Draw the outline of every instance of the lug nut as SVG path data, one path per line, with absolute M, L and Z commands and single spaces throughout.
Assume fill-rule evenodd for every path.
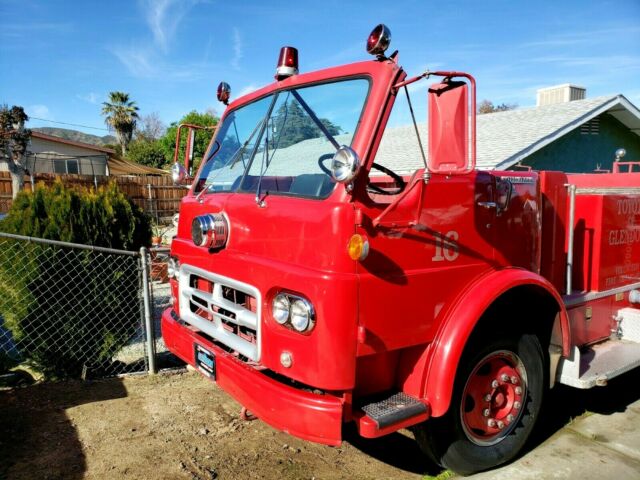
M 521 407 L 521 403 L 517 401 L 513 403 L 513 409 L 517 410 Z
M 521 395 L 522 393 L 522 388 L 520 387 L 516 387 L 515 390 L 516 395 Z
M 514 376 L 512 376 L 511 379 L 511 383 L 515 384 L 514 385 L 518 384 L 518 377 Z
M 487 423 L 487 425 L 491 428 L 495 428 L 496 426 L 496 421 L 493 419 L 489 419 Z
M 505 425 L 504 424 L 502 421 L 498 421 L 497 424 L 497 426 L 499 429 L 503 429 Z
M 499 384 L 498 380 L 493 380 L 491 384 L 491 387 L 495 389 L 496 388 L 500 385 Z
M 507 415 L 506 420 L 510 423 L 514 420 L 514 416 L 512 414 L 508 414 L 510 415 Z
M 492 398 L 490 394 L 486 394 L 484 398 L 485 403 L 486 402 L 490 402 Z
M 488 409 L 484 409 L 483 412 L 483 416 L 488 417 L 490 413 L 490 410 Z
M 502 381 L 503 382 L 507 382 L 511 379 L 510 378 L 507 374 L 502 374 L 500 378 Z

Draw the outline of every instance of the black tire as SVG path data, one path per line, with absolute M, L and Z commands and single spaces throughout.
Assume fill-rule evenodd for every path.
M 528 334 L 512 336 L 504 335 L 486 342 L 474 342 L 465 350 L 459 366 L 450 407 L 445 416 L 430 419 L 414 429 L 416 440 L 427 456 L 436 463 L 459 474 L 467 475 L 486 470 L 510 461 L 520 453 L 531 434 L 539 415 L 545 391 L 548 384 L 543 350 L 537 336 Z M 500 384 L 496 389 L 490 389 L 481 401 L 485 401 L 491 396 L 487 410 L 484 404 L 477 404 L 479 391 L 485 387 L 473 388 L 484 384 L 483 374 L 487 376 L 488 385 L 495 385 L 490 374 L 504 357 L 505 364 L 516 363 L 519 371 L 524 368 L 524 375 Z M 488 427 L 494 412 L 516 414 L 508 424 L 506 418 L 501 417 L 502 429 Z M 475 422 L 479 422 L 479 410 L 484 415 L 490 412 L 485 431 L 473 428 Z M 521 396 L 515 396 L 508 400 L 508 395 L 515 395 L 517 382 L 521 382 Z M 495 398 L 500 398 L 502 409 L 494 409 Z M 496 396 L 504 389 L 505 394 L 501 397 Z M 517 411 L 512 408 L 519 405 Z

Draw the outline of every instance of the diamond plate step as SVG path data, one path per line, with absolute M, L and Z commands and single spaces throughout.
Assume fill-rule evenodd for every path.
M 608 380 L 640 366 L 640 343 L 623 340 L 610 340 L 588 347 L 579 348 L 574 347 L 569 358 L 562 359 L 559 368 L 560 376 L 559 381 L 564 384 L 583 389 L 606 385 Z
M 366 404 L 361 408 L 369 417 L 375 421 L 380 429 L 381 429 L 417 415 L 427 412 L 427 406 L 417 399 L 402 392 L 399 392 L 377 402 Z
M 622 339 L 640 343 L 640 309 L 628 307 L 618 310 L 617 318 L 619 321 L 619 331 Z

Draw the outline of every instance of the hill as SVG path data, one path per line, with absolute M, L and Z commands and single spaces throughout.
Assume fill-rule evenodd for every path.
M 115 137 L 111 135 L 100 136 L 84 133 L 76 130 L 70 129 L 50 127 L 38 127 L 31 130 L 45 134 L 62 138 L 68 140 L 91 144 L 98 146 L 111 145 L 116 144 L 117 141 Z

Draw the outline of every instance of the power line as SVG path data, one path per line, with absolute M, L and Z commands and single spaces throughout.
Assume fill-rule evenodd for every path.
M 109 131 L 109 130 L 105 128 L 95 127 L 78 124 L 69 123 L 57 121 L 30 116 L 29 118 L 31 119 L 43 121 L 53 123 L 71 126 L 79 127 L 98 130 L 105 131 Z

